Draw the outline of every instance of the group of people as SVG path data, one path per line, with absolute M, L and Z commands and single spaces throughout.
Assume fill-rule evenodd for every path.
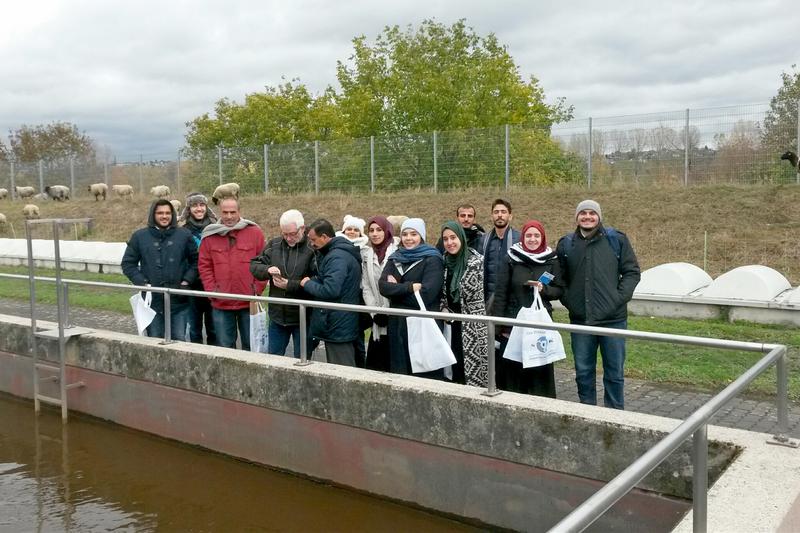
M 455 220 L 445 222 L 435 236 L 436 246 L 429 245 L 425 220 L 407 217 L 397 229 L 384 215 L 364 220 L 347 214 L 339 232 L 328 219 L 318 219 L 307 225 L 301 212 L 292 208 L 279 216 L 280 235 L 266 242 L 259 226 L 241 216 L 237 198 L 223 198 L 218 219 L 202 193 L 191 193 L 180 217 L 167 200 L 156 200 L 151 207 L 148 226 L 133 233 L 122 261 L 123 272 L 136 285 L 195 289 L 218 293 L 261 295 L 268 285 L 270 296 L 386 308 L 419 310 L 418 295 L 426 310 L 472 315 L 515 318 L 522 307 L 530 307 L 537 293 L 552 316 L 552 301 L 560 300 L 569 312 L 570 323 L 623 329 L 627 328 L 627 305 L 640 278 L 640 269 L 630 242 L 622 232 L 603 225 L 601 206 L 593 200 L 580 201 L 575 212 L 575 230 L 561 238 L 553 249 L 541 221 L 527 220 L 519 231 L 512 227 L 512 205 L 505 199 L 496 199 L 491 206 L 492 227 L 487 231 L 476 222 L 476 207 L 466 204 L 457 207 Z M 328 362 L 408 375 L 412 374 L 406 318 L 397 315 L 308 307 L 308 350 L 323 341 Z M 452 367 L 414 375 L 481 387 L 487 384 L 488 357 L 495 357 L 499 389 L 551 397 L 556 395 L 553 363 L 530 368 L 502 356 L 511 328 L 498 328 L 496 339 L 489 339 L 486 322 L 453 320 L 450 326 L 450 344 L 457 361 Z M 221 297 L 171 297 L 171 329 L 174 339 L 204 342 L 218 346 L 235 347 L 239 336 L 241 348 L 249 351 L 249 302 Z M 580 402 L 597 404 L 595 380 L 598 347 L 603 361 L 604 406 L 624 409 L 625 338 L 574 333 L 570 335 Z M 288 304 L 269 303 L 268 353 L 283 355 L 292 341 L 292 355 L 301 356 L 300 306 Z M 149 336 L 164 336 L 163 299 L 155 293 L 151 305 L 158 314 L 146 331 Z

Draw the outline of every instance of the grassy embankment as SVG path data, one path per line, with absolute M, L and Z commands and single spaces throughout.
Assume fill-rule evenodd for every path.
M 299 208 L 309 220 L 322 216 L 338 223 L 347 212 L 366 218 L 373 214 L 403 214 L 423 217 L 428 224 L 428 241 L 436 241 L 439 223 L 451 217 L 457 204 L 468 201 L 478 207 L 478 222 L 489 227 L 489 205 L 494 197 L 509 197 L 514 207 L 514 226 L 531 217 L 543 220 L 551 243 L 571 228 L 575 204 L 588 196 L 600 201 L 605 221 L 630 235 L 643 269 L 667 262 L 684 261 L 703 267 L 704 233 L 708 233 L 707 270 L 713 277 L 740 265 L 763 264 L 782 272 L 795 286 L 800 279 L 800 250 L 794 237 L 792 216 L 800 199 L 800 188 L 791 186 L 717 186 L 684 188 L 621 188 L 590 192 L 580 188 L 492 190 L 480 189 L 432 194 L 427 191 L 369 195 L 345 194 L 246 197 L 242 199 L 242 215 L 259 223 L 269 237 L 278 234 L 277 219 L 284 209 Z M 626 369 L 628 377 L 715 391 L 734 379 L 755 362 L 758 355 L 665 344 L 631 341 Z M 123 241 L 144 222 L 149 198 L 139 197 L 132 202 L 117 200 L 96 203 L 84 197 L 64 204 L 48 203 L 41 205 L 43 217 L 95 217 L 92 233 L 78 232 L 83 239 L 103 241 Z M 631 317 L 630 329 L 751 341 L 786 343 L 795 354 L 800 345 L 798 329 L 752 324 Z M 71 305 L 129 313 L 128 293 L 109 293 L 100 289 L 76 288 L 71 291 Z M 1 280 L 0 297 L 28 299 L 27 283 Z M 21 202 L 3 201 L 0 207 L 22 237 Z M 758 393 L 774 393 L 774 373 L 757 381 L 750 391 Z M 125 282 L 124 277 L 70 272 L 69 277 Z M 790 396 L 800 401 L 800 374 L 791 372 Z M 39 300 L 54 301 L 55 294 L 40 287 Z M 35 237 L 48 238 L 48 230 L 37 226 Z M 0 236 L 11 236 L 7 226 Z M 557 315 L 557 321 L 566 321 L 566 315 Z M 41 271 L 41 275 L 52 275 L 52 271 Z M 73 228 L 64 233 L 74 236 Z M 559 364 L 571 366 L 571 360 Z

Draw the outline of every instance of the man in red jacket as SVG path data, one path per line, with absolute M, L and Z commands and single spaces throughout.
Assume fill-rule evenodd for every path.
M 266 286 L 266 282 L 256 280 L 249 271 L 250 260 L 257 256 L 264 247 L 265 241 L 262 231 L 257 224 L 240 216 L 240 205 L 236 198 L 225 198 L 220 205 L 220 223 L 210 224 L 203 229 L 199 253 L 198 268 L 205 291 L 251 295 L 261 295 Z M 235 347 L 238 332 L 243 350 L 250 350 L 249 301 L 214 298 L 210 298 L 212 306 L 212 313 L 217 339 L 217 345 L 225 347 Z

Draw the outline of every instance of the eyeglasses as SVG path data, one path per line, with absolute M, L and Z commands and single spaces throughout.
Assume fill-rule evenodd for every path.
M 286 239 L 299 238 L 303 235 L 304 230 L 304 226 L 300 226 L 296 231 L 292 232 L 282 232 L 282 236 Z

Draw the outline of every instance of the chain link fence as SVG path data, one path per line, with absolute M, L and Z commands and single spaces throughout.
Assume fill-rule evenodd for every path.
M 769 104 L 750 105 L 613 117 L 580 119 L 542 129 L 515 126 L 436 132 L 395 137 L 378 137 L 234 148 L 221 146 L 211 151 L 178 150 L 170 154 L 143 154 L 107 161 L 14 162 L 0 161 L 0 187 L 33 186 L 39 193 L 48 185 L 68 185 L 74 196 L 88 195 L 89 183 L 129 184 L 142 195 L 156 185 L 169 185 L 176 195 L 195 190 L 209 191 L 223 182 L 238 182 L 244 194 L 272 193 L 371 192 L 417 189 L 437 191 L 468 187 L 531 185 L 581 184 L 590 188 L 626 184 L 641 186 L 715 184 L 800 183 L 800 175 L 779 156 L 789 148 L 800 154 L 797 116 L 787 132 L 764 133 Z

